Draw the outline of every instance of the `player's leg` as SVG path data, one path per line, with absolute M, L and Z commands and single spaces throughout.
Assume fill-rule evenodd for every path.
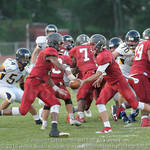
M 78 90 L 77 97 L 78 107 L 77 120 L 81 122 L 82 123 L 87 122 L 85 121 L 84 112 L 86 103 L 86 99 L 87 95 L 89 95 L 90 92 L 92 94 L 93 89 L 92 84 L 93 83 L 89 83 L 82 85 L 82 87 Z
M 149 113 L 145 112 L 146 111 L 141 111 L 141 127 L 150 127 Z
M 64 100 L 65 104 L 66 110 L 68 113 L 68 117 L 67 115 L 68 122 L 72 125 L 80 126 L 82 124 L 80 122 L 75 119 L 73 109 L 73 103 L 72 102 L 70 93 L 64 85 L 59 85 L 59 89 L 60 88 L 66 91 L 67 94 L 64 96 L 65 95 L 61 95 L 57 93 L 55 93 L 55 95 L 56 97 L 61 99 Z
M 106 85 L 102 90 L 96 102 L 97 107 L 100 114 L 100 118 L 104 124 L 104 129 L 101 130 L 96 132 L 97 133 L 107 133 L 112 131 L 111 129 L 111 125 L 110 125 L 108 113 L 105 105 L 106 105 L 107 102 L 115 95 L 116 91 L 111 88 L 111 85 L 110 87 L 107 83 Z
M 14 100 L 15 96 L 12 90 L 14 88 L 5 87 L 1 86 L 0 89 L 0 99 L 4 100 L 3 101 L 0 105 L 0 110 L 4 110 L 4 109 L 8 108 L 8 107 L 11 103 L 13 98 Z
M 133 109 L 137 109 L 137 108 L 146 112 L 150 113 L 150 105 L 147 104 L 142 102 L 138 102 L 135 96 L 129 87 L 127 83 L 124 82 L 124 80 L 121 80 L 119 88 L 119 92 L 123 95 Z M 150 99 L 150 93 L 149 91 L 150 89 L 146 87 L 148 87 L 148 84 L 150 88 L 150 86 L 149 82 L 147 82 L 145 78 L 143 81 L 139 80 L 138 84 L 137 82 L 135 87 L 138 87 L 139 90 L 141 92 L 137 93 L 135 89 L 135 91 L 137 95 L 140 99 L 140 100 L 148 103 L 149 101 L 150 103 L 149 97 Z M 140 87 L 142 87 L 137 85 L 141 85 L 143 86 L 144 84 L 144 88 L 139 88 Z M 142 78 L 139 77 L 141 80 Z M 145 95 L 146 97 L 143 96 Z M 138 76 L 136 77 L 138 78 Z M 142 94 L 139 94 L 140 93 Z
M 42 122 L 39 117 L 36 111 L 36 110 L 32 104 L 29 110 L 29 111 L 31 114 L 34 120 L 37 125 L 40 124 L 42 124 Z M 15 102 L 17 102 L 21 103 L 21 101 L 23 94 L 24 91 L 19 88 L 15 87 L 16 88 L 13 88 L 15 96 L 16 96 Z
M 50 110 L 51 116 L 51 129 L 49 135 L 49 136 L 53 137 L 57 137 L 62 136 L 62 135 L 58 129 L 57 125 L 58 123 L 58 117 L 60 105 L 60 102 L 59 101 L 55 96 L 52 89 L 49 88 L 52 88 L 47 85 L 48 84 L 43 84 L 43 86 L 41 88 L 40 95 L 39 93 L 39 98 L 44 101 L 47 105 L 51 106 L 51 112 Z M 67 135 L 69 135 L 68 132 Z M 67 134 L 62 134 L 65 135 Z
M 28 88 L 25 88 L 24 93 L 22 98 L 20 107 L 13 107 L 9 109 L 6 109 L 0 111 L 1 115 L 26 115 L 26 114 L 29 110 L 31 106 L 31 105 L 34 101 L 36 97 L 38 91 L 38 87 L 32 86 L 34 85 L 30 82 L 32 81 L 28 79 L 27 81 L 26 79 L 27 83 L 26 81 L 25 86 Z M 33 94 L 28 94 L 31 93 Z
M 149 78 L 147 76 L 143 75 L 134 75 L 136 76 L 132 76 L 137 79 L 138 79 L 138 81 L 140 82 L 136 83 L 132 80 L 130 78 L 129 82 L 132 87 L 134 90 L 136 94 L 141 102 L 144 102 L 148 104 L 150 103 L 150 85 Z M 148 114 L 150 114 L 144 111 L 141 111 L 141 126 L 148 126 L 150 125 L 148 119 Z M 135 117 L 138 113 L 138 111 L 137 110 L 129 115 L 133 118 L 134 118 L 134 115 Z
M 41 129 L 43 130 L 47 128 L 48 124 L 48 119 L 50 112 L 50 106 L 46 104 L 45 104 L 43 108 L 42 115 L 42 124 Z

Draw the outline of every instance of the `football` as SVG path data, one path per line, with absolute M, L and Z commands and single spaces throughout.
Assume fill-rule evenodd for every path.
M 79 88 L 81 83 L 79 79 L 75 79 L 69 82 L 69 84 L 70 88 L 74 89 L 78 89 Z

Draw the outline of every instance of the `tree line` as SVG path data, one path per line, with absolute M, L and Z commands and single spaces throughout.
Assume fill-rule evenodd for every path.
M 69 29 L 71 34 L 74 37 L 79 34 L 84 33 L 90 35 L 97 33 L 105 34 L 104 35 L 109 38 L 115 36 L 122 36 L 130 29 L 136 29 L 141 33 L 146 28 L 150 27 L 150 15 L 149 17 L 150 11 L 150 0 L 89 0 L 30 0 L 0 0 L 0 41 L 21 41 L 25 40 L 26 35 L 26 31 L 25 26 L 27 23 L 40 22 L 50 24 L 56 24 L 58 28 L 65 28 Z

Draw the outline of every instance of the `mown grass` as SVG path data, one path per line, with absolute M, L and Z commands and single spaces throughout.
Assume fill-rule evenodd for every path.
M 93 101 L 91 109 L 93 116 L 90 118 L 86 118 L 87 122 L 83 124 L 79 127 L 71 126 L 66 122 L 66 118 L 67 114 L 63 102 L 60 110 L 59 120 L 59 124 L 58 126 L 60 131 L 69 132 L 71 137 L 65 138 L 50 138 L 48 135 L 51 128 L 50 123 L 50 118 L 49 121 L 49 126 L 45 131 L 41 130 L 39 125 L 35 125 L 31 115 L 29 114 L 26 116 L 0 116 L 0 149 L 5 150 L 19 150 L 17 149 L 26 150 L 43 149 L 58 150 L 89 150 L 102 149 L 109 150 L 113 149 L 124 150 L 132 149 L 145 150 L 150 150 L 150 144 L 149 142 L 150 138 L 150 128 L 140 128 L 140 114 L 137 118 L 138 121 L 128 126 L 121 121 L 115 122 L 111 119 L 111 114 L 110 117 L 110 121 L 112 126 L 113 132 L 108 134 L 97 134 L 94 132 L 103 128 L 103 124 L 99 119 L 99 114 L 95 105 L 95 101 Z M 114 103 L 112 99 L 112 101 L 108 103 L 107 107 L 110 115 L 110 105 Z M 34 104 L 37 110 L 41 107 L 36 100 Z M 75 100 L 75 96 L 73 93 L 73 98 L 74 104 L 76 104 Z M 19 104 L 13 104 L 13 106 L 19 106 Z

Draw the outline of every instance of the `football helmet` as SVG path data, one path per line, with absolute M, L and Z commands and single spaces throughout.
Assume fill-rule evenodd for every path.
M 35 39 L 37 40 L 35 41 L 37 45 L 40 49 L 45 49 L 47 45 L 46 44 L 46 36 L 39 36 Z
M 64 35 L 63 38 L 63 45 L 65 49 L 69 50 L 74 47 L 74 38 L 73 40 L 72 36 L 68 35 Z
M 48 36 L 46 38 L 46 42 L 49 47 L 53 47 L 54 48 L 58 51 L 60 50 L 60 46 L 62 45 L 63 39 L 61 35 L 62 34 L 56 33 L 50 33 L 52 34 L 48 34 Z
M 125 41 L 128 47 L 131 48 L 136 48 L 136 47 L 140 40 L 140 35 L 138 31 L 134 30 L 130 30 L 129 33 L 128 31 L 125 37 Z
M 143 35 L 143 39 L 147 40 L 150 39 L 150 28 L 149 28 L 145 30 L 144 29 Z
M 25 48 L 19 48 L 16 52 L 16 59 L 18 62 L 18 63 L 22 64 L 23 68 L 24 67 L 29 63 L 31 57 L 31 53 L 30 50 L 29 50 Z
M 58 31 L 57 27 L 53 24 L 50 24 L 46 26 L 45 31 L 45 35 L 48 35 L 50 33 L 54 33 L 58 32 Z
M 76 43 L 77 47 L 78 45 L 82 45 L 88 43 L 89 42 L 89 38 L 86 34 L 83 34 L 79 35 L 76 39 Z
M 116 37 L 114 37 L 110 39 L 109 42 L 109 49 L 112 51 L 116 49 L 122 42 L 123 44 L 123 42 L 120 38 Z
M 103 50 L 104 47 L 106 47 L 106 39 L 103 35 L 99 34 L 95 34 L 91 36 L 90 41 L 90 45 L 95 45 L 96 51 L 98 51 L 98 52 L 102 50 Z

